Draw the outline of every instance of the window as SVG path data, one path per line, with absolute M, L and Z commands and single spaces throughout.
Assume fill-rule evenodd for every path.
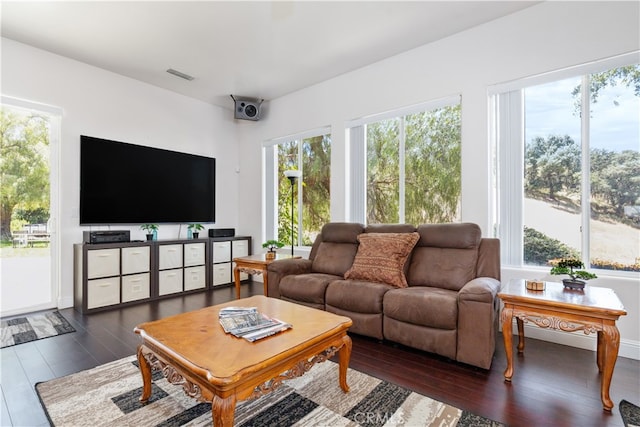
M 266 192 L 273 197 L 267 197 L 266 203 L 267 209 L 267 239 L 275 238 L 286 244 L 293 240 L 294 246 L 311 246 L 324 224 L 330 221 L 330 179 L 331 137 L 329 129 L 322 129 L 295 136 L 275 140 L 265 145 L 266 170 L 267 175 L 266 184 L 274 190 Z M 299 170 L 302 174 L 301 179 L 295 180 L 294 185 L 285 175 L 285 170 Z
M 610 62 L 597 64 L 519 83 L 519 87 L 506 91 L 499 91 L 492 99 L 496 120 L 496 132 L 499 168 L 498 225 L 499 234 L 503 239 L 503 262 L 513 265 L 547 265 L 550 259 L 568 256 L 578 257 L 592 269 L 640 271 L 640 66 L 621 56 Z
M 352 123 L 350 127 L 351 163 L 351 206 L 349 218 L 353 221 L 370 223 L 407 223 L 414 224 L 459 221 L 461 186 L 461 118 L 459 97 L 455 97 Z

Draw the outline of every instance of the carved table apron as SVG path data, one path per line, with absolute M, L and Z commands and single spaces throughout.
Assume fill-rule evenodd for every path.
M 610 385 L 618 353 L 620 337 L 615 323 L 618 317 L 627 314 L 620 301 L 612 290 L 605 288 L 587 287 L 582 291 L 565 289 L 561 283 L 545 282 L 546 289 L 541 291 L 528 291 L 523 280 L 513 280 L 498 295 L 504 302 L 501 318 L 507 365 L 504 375 L 506 381 L 511 381 L 514 371 L 513 365 L 512 330 L 513 318 L 516 318 L 518 333 L 518 353 L 524 353 L 524 323 L 531 323 L 539 327 L 568 332 L 583 331 L 585 335 L 597 333 L 597 350 L 596 363 L 601 375 L 601 399 L 605 410 L 610 411 L 614 405 L 609 394 Z
M 275 299 L 257 296 L 142 324 L 134 329 L 144 340 L 138 347 L 137 355 L 143 382 L 142 402 L 147 402 L 151 394 L 151 376 L 152 368 L 160 369 L 170 383 L 182 386 L 187 395 L 198 400 L 212 403 L 212 421 L 215 426 L 233 426 L 236 401 L 257 398 L 279 387 L 284 380 L 301 376 L 317 363 L 325 361 L 337 353 L 339 357 L 339 383 L 344 393 L 349 391 L 346 378 L 352 343 L 347 331 L 352 322 L 348 318 Z M 225 334 L 216 319 L 220 308 L 228 305 L 256 307 L 262 312 L 293 324 L 293 329 L 253 343 Z M 194 339 L 181 339 L 190 324 Z M 210 329 L 201 327 L 204 318 L 215 322 Z M 210 354 L 200 350 L 214 344 Z

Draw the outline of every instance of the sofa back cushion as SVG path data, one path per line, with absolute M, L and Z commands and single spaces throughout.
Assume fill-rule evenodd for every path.
M 332 222 L 324 225 L 313 247 L 310 256 L 310 260 L 312 257 L 312 272 L 319 273 L 331 274 L 339 276 L 343 276 L 353 263 L 358 246 L 358 242 L 357 238 L 364 230 L 363 224 L 353 223 Z
M 412 255 L 407 278 L 409 286 L 431 286 L 458 291 L 468 282 L 477 276 L 478 250 L 481 240 L 481 230 L 476 224 L 466 223 L 452 223 L 450 224 L 427 224 L 418 226 L 417 231 L 420 236 Z
M 404 266 L 419 237 L 418 233 L 395 233 L 385 232 L 383 233 L 364 233 L 358 236 L 359 246 L 352 266 L 344 275 L 344 279 L 360 280 L 388 284 L 398 287 L 407 287 L 407 282 L 404 272 Z

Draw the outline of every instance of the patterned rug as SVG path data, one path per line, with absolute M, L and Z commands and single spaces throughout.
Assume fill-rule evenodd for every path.
M 0 321 L 0 328 L 1 348 L 7 347 L 50 337 L 68 333 L 76 331 L 63 316 L 57 311 L 41 313 Z
M 624 423 L 625 427 L 636 427 L 640 426 L 640 407 L 629 402 L 625 400 L 622 400 L 619 405 L 619 409 Z
M 398 386 L 350 369 L 347 376 L 350 392 L 345 394 L 339 387 L 337 363 L 328 361 L 316 365 L 302 377 L 287 381 L 277 390 L 258 399 L 238 402 L 235 413 L 235 426 L 377 426 L 388 425 L 419 426 L 502 426 L 500 424 L 434 400 Z M 159 370 L 153 373 L 152 394 L 147 405 L 142 405 L 138 400 L 141 394 L 141 377 L 134 355 L 83 372 L 36 384 L 36 389 L 51 424 L 55 426 L 211 426 L 211 404 L 200 403 L 184 394 L 182 387 L 168 383 Z

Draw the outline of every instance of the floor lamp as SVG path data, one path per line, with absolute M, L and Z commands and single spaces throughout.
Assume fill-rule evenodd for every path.
M 296 180 L 302 176 L 302 172 L 298 170 L 287 170 L 283 173 L 289 180 L 291 184 L 291 255 L 294 256 L 294 187 Z

